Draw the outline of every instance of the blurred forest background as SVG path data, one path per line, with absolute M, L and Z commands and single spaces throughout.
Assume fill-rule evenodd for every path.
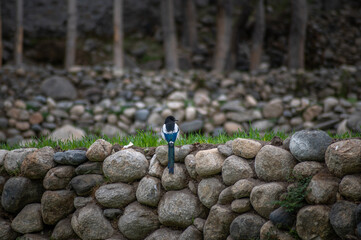
M 4 64 L 15 62 L 16 46 L 23 43 L 24 63 L 49 64 L 62 67 L 66 58 L 69 65 L 110 65 L 115 61 L 123 66 L 123 59 L 113 60 L 113 55 L 124 54 L 124 67 L 156 70 L 161 68 L 186 70 L 193 68 L 218 71 L 237 70 L 256 70 L 263 67 L 277 68 L 284 65 L 293 68 L 313 69 L 323 67 L 337 67 L 343 64 L 354 65 L 361 65 L 361 2 L 357 0 L 257 0 L 250 1 L 240 0 L 148 0 L 137 1 L 131 0 L 93 0 L 81 1 L 71 0 L 67 1 L 59 0 L 1 0 L 1 7 L 3 43 L 2 59 Z M 114 34 L 118 34 L 120 50 L 113 46 Z M 66 44 L 68 40 L 68 49 L 66 55 Z

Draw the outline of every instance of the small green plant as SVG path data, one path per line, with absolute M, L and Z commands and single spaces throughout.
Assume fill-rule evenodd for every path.
M 274 201 L 273 203 L 280 206 L 285 208 L 286 211 L 291 212 L 295 212 L 303 206 L 304 206 L 304 200 L 307 193 L 308 193 L 307 188 L 308 185 L 311 180 L 311 177 L 308 177 L 304 178 L 300 178 L 295 182 L 295 186 L 291 188 L 290 188 L 285 197 L 283 200 Z M 293 181 L 292 178 L 291 181 Z

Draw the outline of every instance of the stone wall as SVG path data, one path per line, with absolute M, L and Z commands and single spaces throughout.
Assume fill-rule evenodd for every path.
M 300 131 L 284 141 L 275 138 L 270 142 L 260 142 L 248 139 L 235 139 L 219 146 L 195 144 L 176 147 L 174 176 L 167 172 L 167 147 L 147 148 L 122 148 L 99 139 L 87 149 L 62 151 L 48 147 L 33 149 L 0 150 L 0 163 L 1 171 L 0 183 L 1 198 L 0 239 L 97 239 L 252 239 L 293 239 L 297 233 L 302 239 L 356 239 L 361 236 L 361 205 L 357 205 L 361 199 L 361 139 L 333 140 L 323 131 Z M 276 200 L 287 199 L 287 192 L 291 192 L 296 183 L 290 183 L 290 179 L 302 179 L 312 177 L 307 187 L 305 199 L 301 206 L 293 208 L 291 212 L 274 204 Z

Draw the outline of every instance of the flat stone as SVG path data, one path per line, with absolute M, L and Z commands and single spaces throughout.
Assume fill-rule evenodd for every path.
M 75 170 L 76 175 L 93 174 L 103 174 L 102 167 L 103 167 L 103 163 L 101 162 L 86 162 L 78 166 Z
M 147 237 L 146 236 L 145 240 L 178 240 L 182 232 L 177 230 L 172 230 L 168 228 L 162 228 L 155 231 Z
M 101 184 L 105 181 L 103 176 L 102 175 L 92 174 L 89 174 L 85 175 L 80 175 L 73 178 L 70 182 L 70 184 L 75 191 L 77 195 L 82 196 L 88 196 L 91 192 L 94 187 Z
M 69 165 L 79 165 L 89 160 L 87 159 L 86 155 L 86 151 L 80 150 L 67 150 L 69 151 L 62 152 L 58 152 L 54 154 L 54 161 L 58 163 L 58 164 Z
M 187 133 L 200 131 L 203 127 L 204 123 L 202 120 L 194 120 L 192 121 L 184 122 L 179 126 L 182 131 L 182 132 Z
M 235 155 L 245 158 L 250 159 L 255 157 L 260 150 L 262 146 L 259 142 L 253 140 L 238 138 L 236 139 L 234 139 L 232 143 L 232 150 Z
M 123 183 L 113 183 L 115 184 L 110 184 L 104 185 L 98 188 L 95 193 L 95 197 L 96 199 L 102 206 L 110 208 L 122 208 L 132 202 L 136 199 L 135 192 L 133 186 Z
M 223 155 L 219 153 L 217 149 L 215 148 L 213 149 L 200 151 L 196 154 L 195 158 L 196 162 L 196 170 L 197 174 L 203 177 L 206 177 L 211 176 L 217 174 L 221 172 L 223 163 L 225 159 Z

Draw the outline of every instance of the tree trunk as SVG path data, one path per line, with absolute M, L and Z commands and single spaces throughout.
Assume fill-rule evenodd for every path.
M 173 0 L 161 0 L 161 16 L 163 35 L 163 41 L 165 57 L 165 66 L 167 71 L 174 71 L 178 69 L 177 43 L 176 34 L 176 30 L 174 20 L 174 9 Z
M 258 4 L 257 5 L 255 16 L 255 24 L 252 37 L 252 46 L 250 60 L 250 71 L 254 71 L 258 69 L 259 66 L 261 61 L 263 44 L 265 29 L 265 16 L 263 0 L 259 0 Z
M 292 0 L 292 19 L 289 40 L 289 51 L 288 55 L 289 67 L 291 69 L 304 69 L 304 48 L 306 36 L 307 16 L 307 0 Z
M 216 46 L 214 55 L 213 66 L 213 72 L 219 73 L 225 70 L 226 63 L 227 57 L 229 53 L 231 41 L 232 27 L 232 6 L 233 8 L 232 0 L 218 0 L 217 3 L 218 7 L 217 20 L 217 27 Z
M 1 10 L 1 0 L 0 3 L 0 70 L 2 67 L 2 60 L 3 50 L 2 35 L 2 25 Z
M 194 1 L 195 0 L 186 0 L 185 4 L 184 5 L 184 14 L 183 35 L 183 45 L 188 48 L 194 51 L 197 49 L 197 42 L 198 44 L 197 35 L 197 16 L 196 7 Z
M 233 27 L 232 34 L 231 43 L 231 47 L 227 63 L 227 70 L 231 70 L 235 69 L 237 63 L 238 49 L 239 43 L 242 39 L 246 40 L 246 33 L 245 28 L 248 21 L 248 19 L 253 10 L 253 7 L 250 1 L 246 0 L 244 0 L 242 6 L 242 11 L 241 13 L 237 18 L 236 22 Z
M 16 67 L 20 68 L 22 65 L 23 45 L 23 0 L 17 0 L 16 3 L 16 26 L 15 45 L 15 61 Z
M 119 76 L 123 75 L 123 0 L 114 0 L 114 14 L 113 12 L 114 29 L 114 75 Z
M 77 6 L 76 8 L 77 1 L 75 0 L 68 0 L 68 9 L 67 30 L 66 43 L 65 64 L 65 68 L 68 70 L 73 66 L 75 65 L 76 47 L 77 29 Z

